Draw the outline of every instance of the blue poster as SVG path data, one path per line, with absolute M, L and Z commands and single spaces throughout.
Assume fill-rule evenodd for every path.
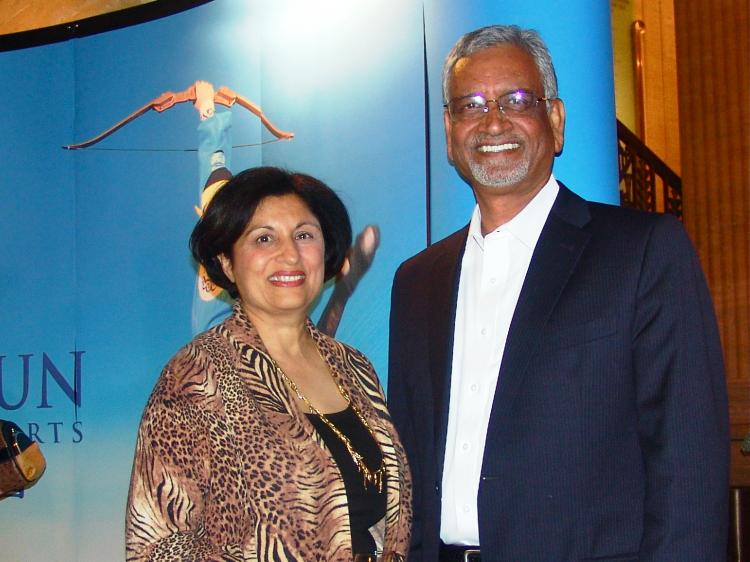
M 188 252 L 187 239 L 207 199 L 224 176 L 257 165 L 274 165 L 317 176 L 338 192 L 348 207 L 355 235 L 361 232 L 371 260 L 346 306 L 335 335 L 369 355 L 385 386 L 391 277 L 401 261 L 426 247 L 428 220 L 434 241 L 468 222 L 472 195 L 445 160 L 440 83 L 441 61 L 459 34 L 479 25 L 511 22 L 538 28 L 550 43 L 569 117 L 565 152 L 557 161 L 555 174 L 588 197 L 607 201 L 617 196 L 609 12 L 594 1 L 569 3 L 562 12 L 554 2 L 501 8 L 494 2 L 448 2 L 386 0 L 379 2 L 322 2 L 215 0 L 194 9 L 148 23 L 52 45 L 0 53 L 0 75 L 7 77 L 2 93 L 0 152 L 3 156 L 2 200 L 6 212 L 0 226 L 3 241 L 0 295 L 0 417 L 14 421 L 39 443 L 47 459 L 47 473 L 23 496 L 0 501 L 4 560 L 102 561 L 124 559 L 124 513 L 137 428 L 142 410 L 163 365 L 194 333 L 215 322 L 226 310 L 227 300 L 204 283 Z M 90 139 L 140 110 L 140 114 L 89 148 L 69 151 L 61 147 Z M 208 113 L 195 105 L 197 88 L 211 86 L 216 106 Z M 330 284 L 311 313 L 317 322 L 336 288 Z

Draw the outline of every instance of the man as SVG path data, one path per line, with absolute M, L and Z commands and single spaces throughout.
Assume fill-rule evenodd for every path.
M 675 218 L 583 201 L 552 176 L 553 159 L 563 148 L 565 114 L 549 53 L 538 34 L 511 26 L 492 26 L 462 36 L 445 61 L 443 80 L 448 158 L 472 188 L 477 204 L 469 225 L 402 264 L 394 279 L 391 318 L 389 406 L 408 453 L 414 479 L 413 561 L 472 560 L 514 562 L 614 561 L 713 562 L 726 559 L 728 471 L 728 418 L 722 359 L 712 306 L 694 250 Z

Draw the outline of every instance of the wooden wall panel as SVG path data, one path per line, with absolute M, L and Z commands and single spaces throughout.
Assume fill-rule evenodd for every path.
M 692 0 L 688 2 L 675 2 L 676 37 L 678 66 L 681 151 L 685 224 L 696 245 L 707 275 L 719 321 L 724 351 L 731 404 L 730 408 L 733 442 L 733 485 L 750 486 L 750 457 L 739 454 L 739 441 L 750 429 L 750 292 L 750 2 L 746 0 Z

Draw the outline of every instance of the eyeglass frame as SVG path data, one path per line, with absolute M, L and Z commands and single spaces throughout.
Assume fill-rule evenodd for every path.
M 536 94 L 531 90 L 527 90 L 523 88 L 518 88 L 504 93 L 493 99 L 487 99 L 482 92 L 475 92 L 462 96 L 452 98 L 442 105 L 453 121 L 471 121 L 480 119 L 490 111 L 489 103 L 494 102 L 499 112 L 503 114 L 507 119 L 513 116 L 522 115 L 531 109 L 538 106 L 540 102 L 546 102 L 553 101 L 560 98 L 554 97 L 536 97 Z M 484 102 L 481 114 L 472 114 L 468 117 L 456 117 L 450 108 L 450 104 L 455 101 L 467 98 L 475 98 L 480 97 Z M 534 104 L 521 111 L 511 109 L 509 112 L 505 112 L 506 107 L 500 104 L 500 99 L 520 92 L 533 95 Z

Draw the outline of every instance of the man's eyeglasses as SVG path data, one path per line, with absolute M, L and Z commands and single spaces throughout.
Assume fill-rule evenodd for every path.
M 551 100 L 553 98 L 537 97 L 534 92 L 526 90 L 516 90 L 504 94 L 495 99 L 486 99 L 482 93 L 475 93 L 449 100 L 444 106 L 448 111 L 451 119 L 458 121 L 468 121 L 482 118 L 490 109 L 489 104 L 494 102 L 499 110 L 507 117 L 511 117 L 525 113 L 537 106 L 539 102 Z

